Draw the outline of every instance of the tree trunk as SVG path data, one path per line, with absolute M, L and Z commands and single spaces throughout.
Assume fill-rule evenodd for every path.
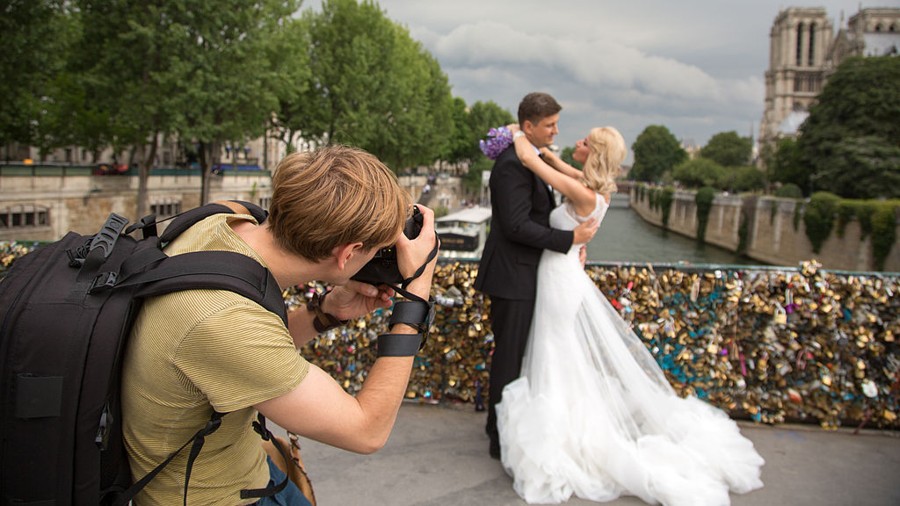
M 137 200 L 137 213 L 136 220 L 148 214 L 149 208 L 149 195 L 148 184 L 150 171 L 153 165 L 153 161 L 155 158 L 157 147 L 157 140 L 158 134 L 154 133 L 151 138 L 150 146 L 141 146 L 140 150 L 144 156 L 139 156 L 139 182 Z
M 208 142 L 200 141 L 198 153 L 201 172 L 201 205 L 208 203 L 210 200 L 210 186 L 212 174 L 211 169 L 218 161 L 219 145 L 218 141 L 214 141 Z

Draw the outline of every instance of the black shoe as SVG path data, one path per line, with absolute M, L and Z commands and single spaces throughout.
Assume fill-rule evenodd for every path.
M 501 456 L 501 451 L 499 443 L 492 440 L 489 447 L 489 453 L 492 459 L 500 460 Z

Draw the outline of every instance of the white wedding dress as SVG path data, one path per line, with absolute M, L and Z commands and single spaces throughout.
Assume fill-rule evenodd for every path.
M 565 254 L 545 250 L 540 261 L 534 319 L 520 377 L 505 387 L 501 403 L 496 406 L 504 469 L 513 477 L 515 490 L 527 503 L 561 503 L 573 495 L 595 501 L 610 501 L 622 495 L 635 495 L 648 503 L 671 506 L 729 505 L 729 490 L 742 493 L 761 487 L 760 469 L 764 462 L 749 440 L 741 435 L 736 424 L 721 411 L 694 397 L 682 399 L 675 393 L 649 351 L 586 274 L 579 260 L 579 246 L 574 246 Z M 551 213 L 550 223 L 553 228 L 572 230 L 582 220 L 564 203 Z M 601 221 L 609 205 L 599 194 L 593 216 Z

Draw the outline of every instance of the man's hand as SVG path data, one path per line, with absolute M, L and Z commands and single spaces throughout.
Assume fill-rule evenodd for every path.
M 578 225 L 574 230 L 573 244 L 586 244 L 592 239 L 599 227 L 600 223 L 596 218 L 591 218 L 591 219 Z
M 394 290 L 385 285 L 378 287 L 350 279 L 345 285 L 336 286 L 328 295 L 323 304 L 322 311 L 329 313 L 342 320 L 354 318 L 367 314 L 378 308 L 389 308 L 392 303 L 391 299 L 394 295 Z
M 398 265 L 400 272 L 404 279 L 411 277 L 423 264 L 428 263 L 421 275 L 410 283 L 405 289 L 411 293 L 427 300 L 430 295 L 432 280 L 437 261 L 437 255 L 428 262 L 428 257 L 438 241 L 435 231 L 434 214 L 432 210 L 422 205 L 417 206 L 423 217 L 423 225 L 418 236 L 412 240 L 401 234 L 396 244 Z

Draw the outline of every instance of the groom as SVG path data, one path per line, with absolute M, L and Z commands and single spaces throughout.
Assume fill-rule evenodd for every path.
M 474 288 L 490 296 L 491 322 L 495 345 L 491 361 L 488 417 L 486 429 L 490 439 L 490 456 L 500 459 L 500 447 L 495 406 L 500 402 L 504 386 L 519 376 L 534 309 L 537 269 L 542 250 L 547 249 L 564 253 L 574 244 L 584 244 L 592 238 L 598 227 L 595 219 L 580 225 L 573 231 L 557 230 L 549 227 L 549 215 L 555 204 L 551 189 L 521 163 L 516 154 L 514 145 L 510 145 L 495 161 L 489 181 L 492 211 L 491 226 L 479 267 Z M 558 132 L 559 113 L 562 108 L 550 94 L 534 92 L 525 96 L 519 104 L 518 121 L 521 131 L 536 149 L 551 145 Z

